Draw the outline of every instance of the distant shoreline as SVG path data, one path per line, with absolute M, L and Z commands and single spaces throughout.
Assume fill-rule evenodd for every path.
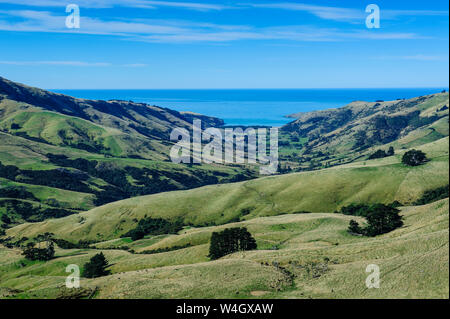
M 243 126 L 280 127 L 295 119 L 294 114 L 342 107 L 356 100 L 367 101 L 385 100 L 385 101 L 409 98 L 441 92 L 444 88 L 409 88 L 389 89 L 384 89 L 239 89 L 234 89 L 178 90 L 174 89 L 156 90 L 53 90 L 54 92 L 61 93 L 80 98 L 99 100 L 121 100 L 138 102 L 172 109 L 182 112 L 196 113 L 223 119 L 227 127 Z

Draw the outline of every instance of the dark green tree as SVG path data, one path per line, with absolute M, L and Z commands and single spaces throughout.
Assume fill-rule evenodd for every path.
M 87 278 L 94 278 L 109 275 L 110 271 L 106 269 L 109 265 L 108 262 L 102 252 L 98 254 L 97 254 L 91 258 L 89 262 L 84 265 L 84 267 L 83 276 Z
M 389 232 L 403 225 L 402 216 L 399 215 L 400 210 L 396 208 L 382 204 L 374 204 L 370 209 L 366 216 L 367 224 L 363 232 L 368 236 L 375 236 Z
M 362 230 L 358 223 L 354 220 L 350 220 L 349 226 L 348 228 L 348 232 L 354 234 L 361 234 L 362 232 Z
M 402 158 L 402 163 L 403 163 L 409 166 L 417 166 L 423 164 L 428 161 L 428 160 L 425 153 L 419 150 L 413 150 L 415 149 L 405 152 Z
M 403 225 L 402 216 L 399 215 L 400 210 L 399 210 L 393 205 L 375 204 L 370 206 L 366 206 L 364 209 L 364 213 L 359 216 L 363 216 L 366 218 L 367 224 L 365 227 L 360 227 L 356 221 L 352 220 L 349 222 L 348 232 L 355 234 L 361 234 L 367 236 L 375 236 L 389 232 Z
M 212 232 L 210 247 L 209 254 L 210 259 L 217 259 L 223 256 L 239 251 L 256 249 L 257 245 L 255 240 L 248 231 L 245 227 L 243 228 L 228 228 L 220 232 Z

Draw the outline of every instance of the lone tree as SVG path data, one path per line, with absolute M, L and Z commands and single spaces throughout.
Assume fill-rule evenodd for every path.
M 409 166 L 417 166 L 423 164 L 428 161 L 428 160 L 425 153 L 419 150 L 413 150 L 415 149 L 408 151 L 403 155 L 402 159 L 402 163 L 403 163 Z
M 83 276 L 87 278 L 94 278 L 108 275 L 111 272 L 105 268 L 109 266 L 108 262 L 102 252 L 98 254 L 97 254 L 91 258 L 89 262 L 84 265 L 84 269 Z
M 365 215 L 367 222 L 366 228 L 361 228 L 357 222 L 351 219 L 348 229 L 349 233 L 360 234 L 373 237 L 382 234 L 387 233 L 403 225 L 402 216 L 399 215 L 400 210 L 394 207 L 389 205 L 379 204 L 374 204 L 368 208 Z
M 221 232 L 213 232 L 211 237 L 211 241 L 209 253 L 209 257 L 212 259 L 217 259 L 231 253 L 239 251 L 250 250 L 256 249 L 257 245 L 255 240 L 248 231 L 245 227 L 241 228 L 230 228 L 226 229 Z

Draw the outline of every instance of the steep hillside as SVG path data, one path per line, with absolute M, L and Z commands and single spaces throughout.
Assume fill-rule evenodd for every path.
M 31 87 L 10 81 L 0 77 L 0 130 L 15 135 L 22 136 L 53 145 L 67 146 L 114 156 L 137 157 L 149 159 L 168 159 L 168 150 L 167 144 L 171 130 L 175 127 L 191 128 L 193 116 L 184 114 L 165 108 L 129 101 L 120 101 L 116 100 L 106 101 L 80 99 Z M 218 126 L 223 125 L 223 121 L 219 119 L 196 114 L 195 118 L 200 118 L 204 126 Z
M 390 203 L 397 201 L 403 204 L 411 204 L 421 197 L 425 191 L 444 186 L 449 183 L 449 159 L 448 155 L 449 141 L 447 137 L 420 147 L 431 160 L 423 166 L 409 167 L 401 163 L 401 153 L 390 157 L 339 166 L 323 170 L 267 177 L 239 183 L 207 186 L 191 190 L 162 193 L 115 202 L 80 214 L 58 219 L 54 219 L 39 223 L 21 225 L 8 230 L 7 235 L 17 237 L 33 237 L 40 233 L 51 232 L 62 238 L 72 240 L 84 239 L 95 240 L 103 240 L 116 238 L 130 229 L 135 227 L 137 220 L 145 216 L 160 217 L 171 220 L 181 219 L 185 225 L 203 226 L 224 224 L 236 220 L 306 211 L 315 212 L 332 212 L 344 205 L 355 203 Z

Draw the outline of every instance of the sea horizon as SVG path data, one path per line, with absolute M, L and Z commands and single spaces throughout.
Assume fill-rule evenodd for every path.
M 182 112 L 192 112 L 223 119 L 228 126 L 238 125 L 283 126 L 294 119 L 286 117 L 295 113 L 321 110 L 342 107 L 354 101 L 362 101 L 373 102 L 378 100 L 389 101 L 438 93 L 449 88 L 428 87 L 430 88 L 369 88 L 341 89 L 337 88 L 327 89 L 229 89 L 84 89 L 55 89 L 51 91 L 81 98 L 99 100 L 124 100 L 150 104 L 171 109 Z

